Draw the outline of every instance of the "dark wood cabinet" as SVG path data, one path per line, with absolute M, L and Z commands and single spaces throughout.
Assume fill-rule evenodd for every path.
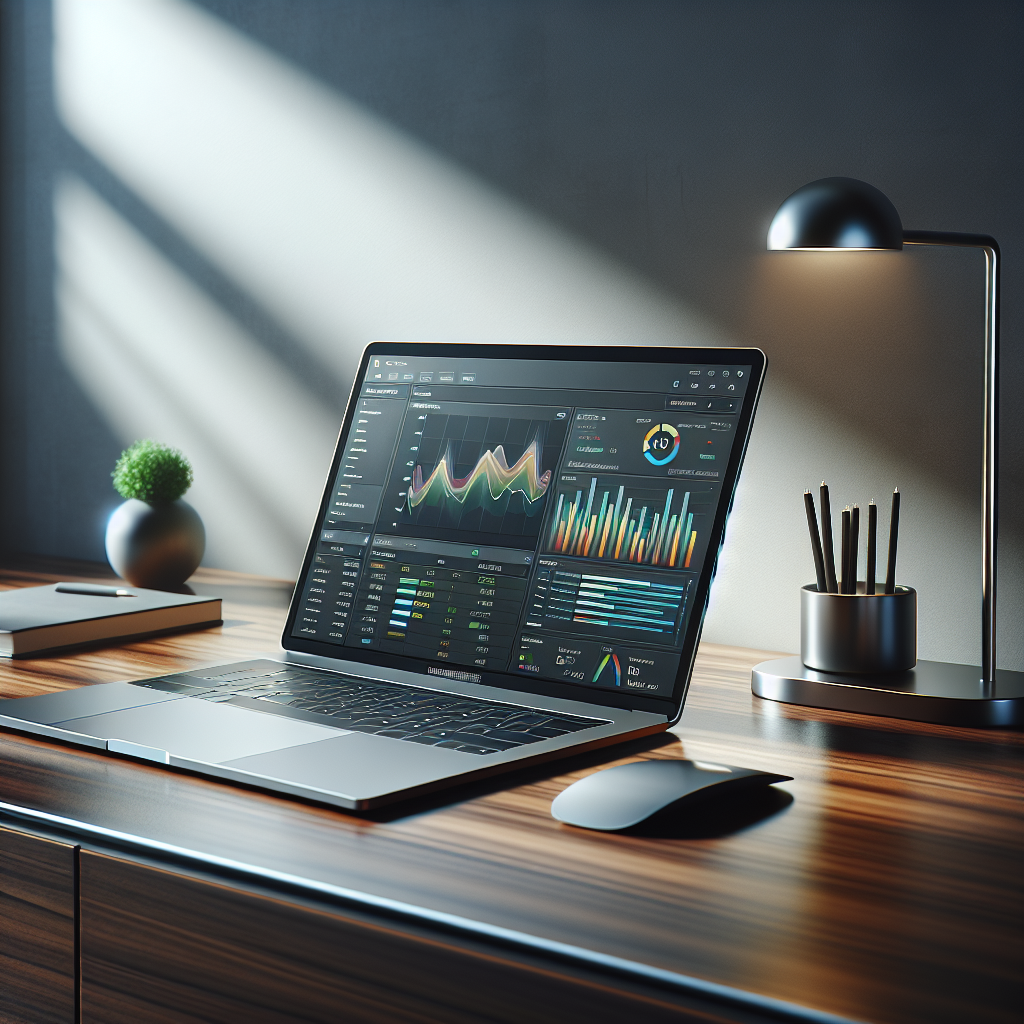
M 274 895 L 108 855 L 84 851 L 81 856 L 82 1024 L 180 1024 L 184 1021 L 259 1024 L 302 1022 L 385 1024 L 448 1022 L 455 1024 L 585 1021 L 598 1024 L 635 1020 L 658 1022 L 755 1020 L 734 1010 L 720 1016 L 704 1005 L 698 1016 L 676 996 L 633 988 L 589 972 L 557 969 L 527 956 L 503 953 L 456 937 Z
M 6 1024 L 72 1024 L 76 1019 L 76 968 L 75 847 L 27 833 L 0 828 L 0 1011 L 0 1020 Z

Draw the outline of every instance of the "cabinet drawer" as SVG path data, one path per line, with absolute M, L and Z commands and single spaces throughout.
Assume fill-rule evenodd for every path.
M 103 854 L 81 852 L 82 1024 L 183 1024 L 194 1021 L 209 1024 L 283 1024 L 290 1021 L 395 1024 L 407 1022 L 560 1022 L 584 1020 L 591 1024 L 637 1019 L 646 1022 L 739 1020 L 705 1012 L 692 1017 L 686 1008 L 655 991 L 631 991 L 621 981 L 579 974 L 566 965 L 535 963 L 511 950 L 471 942 L 338 908 L 317 906 Z
M 0 1021 L 33 1024 L 71 1024 L 75 1019 L 76 984 L 75 901 L 75 846 L 0 827 L 0 1003 Z

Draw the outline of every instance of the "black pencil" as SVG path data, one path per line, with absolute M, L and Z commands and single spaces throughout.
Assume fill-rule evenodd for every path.
M 812 548 L 812 553 L 816 575 L 817 588 L 819 592 L 826 592 L 827 588 L 821 544 L 812 495 L 810 491 L 805 491 L 804 497 L 805 507 Z
M 838 589 L 835 566 L 834 547 L 828 486 L 823 481 L 820 488 L 821 524 L 821 536 L 826 584 L 827 591 L 831 593 L 837 593 Z
M 893 494 L 889 538 L 887 571 L 884 593 L 889 594 L 895 594 L 895 576 L 897 553 L 900 501 L 900 493 L 896 487 Z
M 866 561 L 866 579 L 865 594 L 875 595 L 876 550 L 877 534 L 877 507 L 872 500 L 868 505 L 868 527 Z
M 850 588 L 848 592 L 852 594 L 857 594 L 859 550 L 859 536 L 860 514 L 859 506 L 854 505 L 852 509 L 850 539 Z
M 841 580 L 840 593 L 849 594 L 849 547 L 851 515 L 850 508 L 845 508 L 842 513 L 841 520 Z

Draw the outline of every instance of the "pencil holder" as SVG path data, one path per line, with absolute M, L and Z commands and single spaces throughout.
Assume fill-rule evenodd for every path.
M 801 588 L 801 658 L 806 667 L 825 672 L 871 674 L 903 672 L 914 667 L 917 661 L 917 594 L 913 588 L 897 586 L 894 594 L 865 594 L 865 583 L 858 583 L 858 594 L 822 593 L 812 583 Z

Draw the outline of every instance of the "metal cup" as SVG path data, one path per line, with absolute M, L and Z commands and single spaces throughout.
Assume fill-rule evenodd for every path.
M 897 586 L 895 594 L 864 594 L 865 583 L 858 583 L 858 594 L 821 593 L 812 583 L 801 588 L 801 659 L 807 667 L 824 672 L 867 674 L 903 672 L 917 664 L 917 594 L 913 588 Z

